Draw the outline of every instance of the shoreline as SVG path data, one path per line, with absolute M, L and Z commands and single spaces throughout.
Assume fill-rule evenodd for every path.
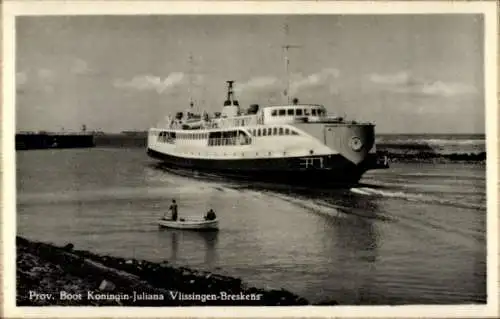
M 29 240 L 20 236 L 16 236 L 16 277 L 17 287 L 16 302 L 17 306 L 137 306 L 141 307 L 184 306 L 287 306 L 312 305 L 308 300 L 286 290 L 266 289 L 247 286 L 241 279 L 183 267 L 173 266 L 166 261 L 155 263 L 148 261 L 102 255 L 82 250 L 75 250 L 72 243 L 62 246 Z M 337 305 L 336 301 L 324 301 L 315 305 Z

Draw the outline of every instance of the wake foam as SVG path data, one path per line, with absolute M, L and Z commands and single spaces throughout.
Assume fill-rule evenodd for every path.
M 353 193 L 364 196 L 369 196 L 390 198 L 394 198 L 414 202 L 434 203 L 437 204 L 467 208 L 482 210 L 486 209 L 486 205 L 481 203 L 464 202 L 457 199 L 449 199 L 429 194 L 421 193 L 412 193 L 404 191 L 399 191 L 382 189 L 378 189 L 366 187 L 360 187 L 358 188 L 352 188 L 349 190 Z
M 391 217 L 383 215 L 378 212 L 375 215 L 373 210 L 357 208 L 335 204 L 319 199 L 304 198 L 296 196 L 292 196 L 276 193 L 266 193 L 266 195 L 279 199 L 288 203 L 302 208 L 314 213 L 319 213 L 319 214 L 337 218 L 347 218 L 353 216 L 364 218 L 374 219 L 386 221 L 390 221 Z

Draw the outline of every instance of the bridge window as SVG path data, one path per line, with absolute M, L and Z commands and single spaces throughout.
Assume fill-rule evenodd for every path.
M 279 129 L 279 135 L 283 135 L 283 129 L 281 126 Z
M 263 128 L 265 129 L 262 129 L 262 136 L 266 136 L 267 134 L 267 129 Z
M 275 126 L 273 129 L 273 135 L 277 135 L 277 129 Z
M 267 129 L 268 135 L 269 136 L 273 135 L 272 134 L 272 128 L 269 128 Z
M 304 109 L 304 115 L 309 116 L 310 114 L 310 109 Z
M 279 112 L 279 116 L 285 116 L 286 114 L 286 110 L 284 109 L 280 109 Z
M 302 109 L 297 109 L 295 110 L 296 112 L 297 117 L 298 116 L 302 116 Z
M 261 129 L 258 129 L 257 132 L 257 136 L 261 136 Z
M 287 115 L 292 116 L 294 115 L 294 109 L 288 109 L 287 111 Z
M 312 116 L 316 116 L 316 109 L 312 109 Z
M 290 135 L 290 129 L 289 128 L 285 128 L 285 135 Z
M 271 116 L 272 115 L 273 116 L 277 116 L 277 110 L 272 110 Z

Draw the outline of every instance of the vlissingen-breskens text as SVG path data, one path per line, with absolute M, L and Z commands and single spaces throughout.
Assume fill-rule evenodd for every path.
M 199 301 L 203 302 L 212 301 L 258 301 L 262 299 L 263 294 L 245 294 L 240 292 L 239 294 L 229 294 L 225 292 L 221 292 L 218 294 L 200 294 L 194 293 L 188 294 L 176 291 L 171 291 L 169 292 L 171 300 L 186 301 Z

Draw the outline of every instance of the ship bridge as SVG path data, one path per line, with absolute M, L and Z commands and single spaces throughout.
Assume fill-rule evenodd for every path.
M 325 107 L 323 105 L 313 104 L 295 104 L 291 105 L 285 105 L 267 106 L 262 110 L 263 114 L 264 124 L 285 124 L 299 122 L 320 122 L 327 119 L 327 115 Z

